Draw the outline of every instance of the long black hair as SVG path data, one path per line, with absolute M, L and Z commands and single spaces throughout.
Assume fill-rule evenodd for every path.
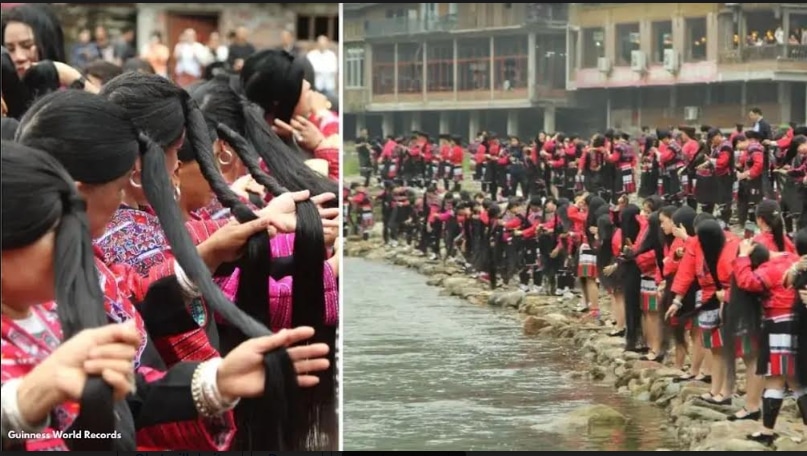
M 200 104 L 209 126 L 215 125 L 215 135 L 229 144 L 234 150 L 255 180 L 262 185 L 275 197 L 288 191 L 310 190 L 312 194 L 338 191 L 337 184 L 313 171 L 274 134 L 266 125 L 259 108 L 239 93 L 237 77 L 220 76 L 199 87 L 194 91 L 193 96 Z M 334 356 L 336 340 L 335 327 L 327 327 L 324 323 L 325 310 L 323 278 L 323 264 L 326 252 L 321 222 L 317 208 L 311 201 L 297 203 L 298 222 L 295 235 L 292 274 L 293 325 L 308 325 L 314 327 L 316 332 L 313 340 L 327 343 L 331 348 L 332 366 L 336 365 Z M 320 382 L 312 391 L 313 399 L 307 402 L 308 415 L 312 426 L 330 434 L 334 443 L 336 439 L 335 401 L 335 376 L 333 367 L 321 374 Z M 260 158 L 268 165 L 271 175 L 267 175 L 260 167 Z
M 756 217 L 763 220 L 769 227 L 778 252 L 785 252 L 787 247 L 786 243 L 784 221 L 782 217 L 782 212 L 778 202 L 770 199 L 765 199 L 756 206 L 755 213 Z
M 748 292 L 737 285 L 736 278 L 732 275 L 730 282 L 729 304 L 725 305 L 720 330 L 724 342 L 723 361 L 726 365 L 728 378 L 733 381 L 736 375 L 736 342 L 737 336 L 742 335 L 753 340 L 759 340 L 762 335 L 763 299 L 766 297 L 761 294 Z M 770 253 L 764 245 L 756 243 L 749 255 L 752 271 L 770 259 Z
M 797 291 L 793 307 L 796 323 L 797 346 L 795 347 L 796 353 L 796 376 L 799 385 L 807 385 L 807 306 L 801 300 L 798 291 L 807 288 L 807 272 L 802 272 L 795 278 L 793 286 Z M 807 229 L 803 228 L 796 233 L 795 242 L 797 253 L 801 256 L 807 255 Z
M 151 138 L 139 132 L 124 109 L 99 96 L 82 91 L 66 91 L 47 95 L 34 104 L 23 119 L 18 134 L 19 141 L 43 150 L 57 158 L 70 173 L 73 180 L 90 184 L 110 182 L 123 176 L 132 169 L 138 155 L 142 161 L 143 190 L 158 217 L 177 262 L 201 292 L 207 304 L 226 321 L 249 337 L 258 337 L 272 334 L 266 326 L 252 318 L 228 300 L 212 280 L 210 273 L 198 254 L 185 227 L 179 208 L 173 198 L 171 183 L 165 170 L 165 152 Z M 288 410 L 287 401 L 298 393 L 294 368 L 286 350 L 281 348 L 265 355 L 264 360 L 267 370 L 265 394 L 277 402 L 272 409 L 281 414 Z M 274 435 L 280 438 L 278 447 L 292 447 L 290 430 L 278 428 Z M 293 417 L 285 416 L 278 424 L 289 425 L 294 422 Z
M 703 221 L 697 224 L 696 231 L 701 250 L 703 253 L 704 262 L 718 291 L 722 288 L 718 274 L 718 263 L 726 242 L 726 236 L 724 231 L 720 225 L 716 220 L 712 219 Z
M 195 88 L 191 93 L 193 98 L 198 104 L 210 128 L 215 131 L 219 123 L 223 123 L 231 129 L 248 140 L 269 171 L 283 187 L 291 191 L 311 190 L 312 195 L 326 193 L 336 193 L 340 190 L 338 184 L 308 167 L 300 154 L 284 142 L 267 125 L 260 107 L 243 96 L 239 78 L 232 76 L 222 75 Z M 259 179 L 252 172 L 254 178 Z
M 635 262 L 634 254 L 620 252 L 621 257 L 620 266 L 623 282 L 623 290 L 625 302 L 626 328 L 626 336 L 627 348 L 634 348 L 639 339 L 641 332 L 641 274 Z M 624 207 L 620 213 L 621 245 L 622 249 L 628 246 L 630 242 L 634 249 L 639 247 L 635 245 L 641 229 L 638 217 L 642 210 L 637 205 L 629 204 Z
M 260 106 L 270 118 L 279 119 L 285 122 L 290 122 L 301 95 L 305 78 L 304 58 L 296 58 L 290 53 L 280 50 L 265 50 L 256 53 L 246 59 L 240 74 L 241 79 L 246 97 Z
M 187 92 L 159 76 L 140 73 L 126 73 L 105 84 L 101 94 L 125 109 L 135 126 L 165 148 L 181 139 L 183 133 L 195 152 L 202 173 L 219 200 L 242 223 L 254 220 L 257 216 L 228 186 L 217 167 L 212 150 L 211 134 L 203 115 Z M 325 254 L 324 238 L 318 212 L 311 202 L 299 205 L 295 254 L 301 261 L 295 264 L 295 278 L 300 276 L 296 269 L 315 264 L 317 269 L 307 271 L 308 275 L 293 282 L 293 295 L 311 307 L 302 306 L 299 312 L 293 312 L 292 326 L 311 325 L 320 334 L 324 315 L 324 289 L 322 281 L 322 266 Z M 249 324 L 258 324 L 262 332 L 269 332 L 262 322 L 268 322 L 270 255 L 269 239 L 266 233 L 257 233 L 250 238 L 243 264 L 238 293 L 238 303 L 260 319 L 248 318 Z M 276 434 L 262 431 L 241 442 L 253 449 L 258 445 L 280 445 L 287 448 L 303 448 L 302 428 L 295 418 L 290 418 L 294 423 L 291 429 L 281 432 L 278 425 Z M 163 154 L 154 153 L 149 160 L 143 157 L 143 187 L 149 199 L 162 197 L 167 199 L 170 193 L 164 191 L 157 195 L 149 195 L 149 190 L 158 193 L 144 182 L 157 175 L 170 185 L 165 169 Z M 229 303 L 216 285 L 202 262 L 198 261 L 193 267 L 195 276 L 182 266 L 194 282 L 202 281 L 207 289 L 202 291 L 209 301 L 211 296 L 223 304 Z M 290 398 L 279 397 L 279 388 L 274 388 L 272 400 L 284 403 Z M 228 336 L 224 350 L 234 348 L 237 338 Z M 239 325 L 234 324 L 247 338 L 256 336 Z M 273 403 L 273 407 L 293 412 L 295 408 Z M 177 212 L 178 208 L 173 202 L 165 200 L 171 211 Z M 160 115 L 173 117 L 171 122 L 166 122 Z M 183 224 L 178 227 L 189 241 Z M 317 262 L 306 261 L 315 255 L 316 250 Z M 290 378 L 291 373 L 284 369 L 283 376 Z M 167 237 L 171 240 L 168 228 L 163 224 Z M 270 363 L 267 358 L 267 370 L 274 370 Z M 278 186 L 269 186 L 268 190 L 277 190 Z M 295 290 L 301 287 L 306 287 L 304 291 Z M 321 307 L 320 313 L 312 310 Z M 159 217 L 160 209 L 154 207 Z M 318 334 L 315 340 L 323 336 Z
M 4 46 L 0 51 L 2 73 L 0 76 L 0 84 L 3 98 L 8 109 L 8 116 L 12 118 L 19 119 L 24 113 L 31 103 L 32 97 L 27 87 L 18 75 L 14 64 L 10 55 Z
M 2 180 L 2 251 L 30 246 L 54 228 L 56 232 L 53 255 L 55 301 L 59 303 L 57 310 L 64 340 L 68 340 L 83 329 L 103 326 L 108 323 L 103 294 L 96 270 L 93 249 L 86 212 L 86 205 L 78 193 L 73 180 L 57 160 L 46 153 L 9 141 L 2 141 Z M 81 400 L 82 412 L 76 420 L 83 428 L 95 432 L 112 432 L 117 428 L 114 409 L 122 407 L 113 405 L 112 390 L 100 377 L 91 377 L 84 387 Z M 114 448 L 111 440 L 68 440 L 68 446 L 74 450 L 110 450 Z

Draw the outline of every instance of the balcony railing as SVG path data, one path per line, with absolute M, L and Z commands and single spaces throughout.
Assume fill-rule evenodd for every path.
M 424 33 L 445 32 L 455 30 L 457 26 L 457 15 L 448 15 L 435 18 L 418 18 L 412 19 L 407 17 L 365 21 L 365 36 L 368 38 L 376 38 L 405 35 L 412 35 Z
M 765 45 L 744 47 L 739 49 L 727 50 L 722 51 L 720 57 L 720 63 L 726 64 L 777 60 L 792 61 L 800 61 L 807 62 L 807 45 L 793 44 L 777 44 L 769 45 Z

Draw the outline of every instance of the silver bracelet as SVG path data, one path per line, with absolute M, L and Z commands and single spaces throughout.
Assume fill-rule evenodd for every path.
M 36 424 L 27 423 L 20 413 L 18 399 L 18 390 L 22 382 L 22 378 L 17 378 L 8 381 L 2 385 L 2 391 L 0 399 L 2 414 L 2 420 L 8 427 L 7 432 L 14 431 L 34 434 L 43 432 L 50 424 L 50 415 L 47 416 L 43 422 Z
M 225 402 L 218 389 L 217 380 L 217 373 L 222 361 L 222 358 L 214 358 L 200 364 L 194 373 L 191 388 L 195 405 L 200 415 L 207 417 L 214 417 L 233 409 L 238 404 L 239 399 L 229 402 Z

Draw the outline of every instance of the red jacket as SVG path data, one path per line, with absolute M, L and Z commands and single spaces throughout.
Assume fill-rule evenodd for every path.
M 459 166 L 463 165 L 464 156 L 464 152 L 462 146 L 456 145 L 449 151 L 451 152 L 449 158 L 452 164 Z
M 800 259 L 796 254 L 786 253 L 773 257 L 768 261 L 759 266 L 756 270 L 752 270 L 749 256 L 737 257 L 734 263 L 733 273 L 738 287 L 749 292 L 764 293 L 764 299 L 763 304 L 765 317 L 769 319 L 790 315 L 796 298 L 797 290 L 784 286 L 784 277 L 791 265 Z
M 740 157 L 740 164 L 742 165 L 743 169 L 749 171 L 749 179 L 755 179 L 761 176 L 763 171 L 764 151 L 759 147 L 751 148 L 749 145 L 749 149 L 743 152 Z
M 665 257 L 663 263 L 663 276 L 666 277 L 676 274 L 679 268 L 680 263 L 683 257 L 680 259 L 676 259 L 675 252 L 680 248 L 684 248 L 686 251 L 686 246 L 687 242 L 679 238 L 675 238 L 669 246 L 665 246 Z
M 763 232 L 753 237 L 753 242 L 764 245 L 770 252 L 777 252 L 779 251 L 774 240 L 772 232 Z M 786 236 L 784 236 L 785 252 L 795 254 L 796 252 L 795 247 L 792 241 Z
M 585 223 L 587 219 L 587 212 L 581 211 L 578 207 L 574 205 L 570 205 L 567 210 L 567 217 L 572 224 L 572 231 L 577 234 L 581 235 L 585 234 Z
M 712 275 L 704 261 L 704 255 L 699 242 L 697 240 L 688 246 L 672 285 L 671 291 L 677 295 L 685 295 L 695 280 L 699 283 L 702 295 L 702 302 L 705 303 L 711 299 L 717 290 Z M 726 242 L 718 260 L 717 273 L 721 288 L 727 293 L 732 272 L 732 262 L 736 255 L 740 240 L 736 235 L 726 232 Z
M 682 151 L 684 155 L 684 157 L 687 162 L 691 162 L 694 158 L 700 148 L 699 141 L 692 139 L 687 140 L 682 147 Z

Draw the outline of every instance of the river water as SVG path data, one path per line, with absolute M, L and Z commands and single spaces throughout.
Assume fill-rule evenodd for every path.
M 439 296 L 439 288 L 427 286 L 423 275 L 407 269 L 356 258 L 346 258 L 344 284 L 344 423 L 343 440 L 345 450 L 633 450 L 676 449 L 675 441 L 669 433 L 659 429 L 666 421 L 662 410 L 616 394 L 613 387 L 580 380 L 563 379 L 563 374 L 576 368 L 574 350 L 569 343 L 525 338 L 514 312 L 477 306 L 456 298 Z M 591 435 L 564 435 L 550 432 L 552 422 L 572 410 L 588 404 L 605 404 L 632 418 L 628 426 Z

